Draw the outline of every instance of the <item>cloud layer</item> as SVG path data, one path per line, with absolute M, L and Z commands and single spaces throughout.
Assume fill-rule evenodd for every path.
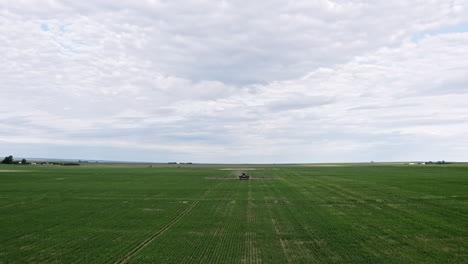
M 5 155 L 157 161 L 183 160 L 197 162 L 304 162 L 394 160 L 468 160 L 468 141 L 464 136 L 468 131 L 468 62 L 467 1 L 412 1 L 302 1 L 256 1 L 250 4 L 231 1 L 134 1 L 100 1 L 89 2 L 59 1 L 0 1 L 0 78 L 0 150 Z

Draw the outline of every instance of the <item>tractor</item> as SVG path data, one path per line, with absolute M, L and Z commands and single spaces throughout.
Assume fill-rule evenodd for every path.
M 249 180 L 250 176 L 245 173 L 241 173 L 243 174 L 239 176 L 239 180 Z

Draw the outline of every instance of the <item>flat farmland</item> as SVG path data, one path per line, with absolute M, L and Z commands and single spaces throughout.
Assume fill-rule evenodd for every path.
M 170 167 L 108 165 L 104 166 L 51 167 L 31 166 L 0 166 L 0 263 L 237 263 L 468 263 L 468 167 L 458 166 L 261 166 L 245 165 Z M 243 171 L 255 178 L 244 182 L 225 178 L 240 175 Z

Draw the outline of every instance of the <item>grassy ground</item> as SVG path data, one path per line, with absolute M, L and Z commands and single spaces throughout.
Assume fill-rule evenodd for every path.
M 0 171 L 0 263 L 331 263 L 468 263 L 468 166 L 341 166 L 331 167 L 303 166 L 206 166 L 157 167 L 121 165 L 90 166 L 79 167 L 0 166 L 0 170 L 31 170 L 19 172 Z M 246 181 L 214 179 L 206 178 L 233 176 L 240 174 L 245 168 L 256 168 L 247 172 L 255 177 L 278 177 L 282 179 L 262 179 Z

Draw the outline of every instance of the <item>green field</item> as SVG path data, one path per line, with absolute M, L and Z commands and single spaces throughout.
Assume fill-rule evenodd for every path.
M 255 166 L 255 170 L 246 171 L 226 164 L 231 170 L 220 170 L 221 166 L 185 167 L 109 166 L 68 167 L 54 166 L 0 166 L 0 170 L 31 170 L 19 172 L 0 171 L 0 263 L 254 263 L 468 263 L 468 167 L 446 166 L 356 166 L 343 167 L 285 166 Z M 247 181 L 206 178 L 235 176 L 245 171 L 255 177 L 276 177 L 280 179 L 254 179 Z

